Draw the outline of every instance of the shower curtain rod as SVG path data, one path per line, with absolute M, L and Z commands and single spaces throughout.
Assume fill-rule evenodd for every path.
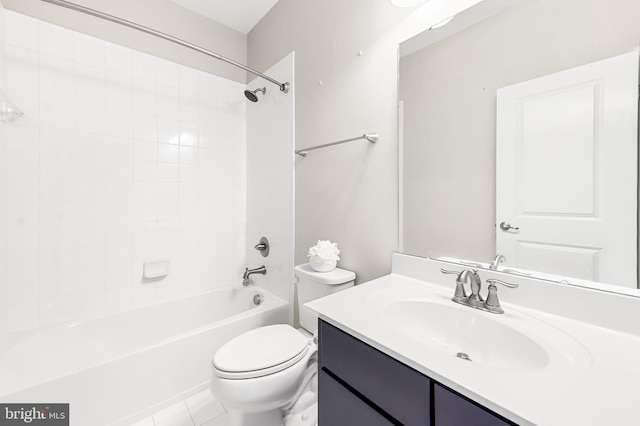
M 310 151 L 327 147 L 345 143 L 359 140 L 364 139 L 372 143 L 376 143 L 379 139 L 379 135 L 376 133 L 366 134 L 356 137 L 339 141 L 311 147 L 299 150 L 295 150 L 295 155 L 296 154 L 306 158 L 308 151 Z
M 289 82 L 282 83 L 258 71 L 211 51 L 180 39 L 161 32 L 135 23 L 130 21 L 83 6 L 63 0 L 40 0 L 45 2 L 63 7 L 93 16 L 119 24 L 153 35 L 196 51 L 212 57 L 235 66 L 253 74 L 261 77 L 270 82 L 279 86 L 282 92 L 288 93 L 289 87 Z

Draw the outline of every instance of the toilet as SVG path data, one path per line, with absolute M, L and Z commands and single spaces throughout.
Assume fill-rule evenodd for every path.
M 243 333 L 224 344 L 213 356 L 211 388 L 213 394 L 228 410 L 228 426 L 314 426 L 317 421 L 317 348 L 313 336 L 317 330 L 317 315 L 303 305 L 312 300 L 352 287 L 356 276 L 354 272 L 337 268 L 329 272 L 316 272 L 307 264 L 295 266 L 295 280 L 297 284 L 299 316 L 302 329 L 298 330 L 287 324 L 279 324 L 260 327 Z

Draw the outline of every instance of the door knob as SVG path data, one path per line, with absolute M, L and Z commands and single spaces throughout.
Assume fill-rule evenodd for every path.
M 519 230 L 519 227 L 515 227 L 504 221 L 500 223 L 499 226 L 501 230 L 506 231 L 512 230 L 517 231 Z

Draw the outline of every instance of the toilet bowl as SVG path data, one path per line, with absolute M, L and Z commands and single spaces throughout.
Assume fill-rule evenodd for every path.
M 212 363 L 211 392 L 228 409 L 228 426 L 262 426 L 305 425 L 314 426 L 316 422 L 317 383 L 315 377 L 317 370 L 317 347 L 311 334 L 317 329 L 317 315 L 302 305 L 309 301 L 354 286 L 355 273 L 340 269 L 324 273 L 315 272 L 306 264 L 295 267 L 301 325 L 308 331 L 296 329 L 286 324 L 280 324 L 260 327 L 241 334 L 227 342 L 215 353 Z

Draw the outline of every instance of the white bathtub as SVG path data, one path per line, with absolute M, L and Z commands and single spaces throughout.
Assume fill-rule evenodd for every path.
M 254 288 L 227 288 L 103 316 L 42 329 L 36 332 L 4 335 L 0 340 L 0 403 L 70 403 L 71 426 L 125 424 L 207 387 L 210 376 L 210 363 L 214 352 L 226 341 L 242 332 L 264 325 L 288 322 L 288 303 L 262 289 Z M 252 301 L 255 294 L 263 295 L 263 302 L 257 307 Z

